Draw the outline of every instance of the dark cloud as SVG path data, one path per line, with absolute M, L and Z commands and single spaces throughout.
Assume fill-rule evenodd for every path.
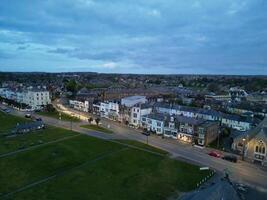
M 39 60 L 40 65 L 49 64 L 46 70 L 51 70 L 61 69 L 64 64 L 72 65 L 71 70 L 81 68 L 77 65 L 87 66 L 92 70 L 94 65 L 103 66 L 107 62 L 115 62 L 123 66 L 112 69 L 128 72 L 134 68 L 142 73 L 184 73 L 188 72 L 203 73 L 223 73 L 266 74 L 267 62 L 266 58 L 267 46 L 267 2 L 263 0 L 232 0 L 218 1 L 210 0 L 204 1 L 192 0 L 184 1 L 168 0 L 164 1 L 158 0 L 138 0 L 134 1 L 108 0 L 49 0 L 45 1 L 19 0 L 13 0 L 12 4 L 7 0 L 0 0 L 0 50 L 7 55 L 13 55 L 16 50 L 24 54 L 17 54 L 17 60 L 10 61 L 11 66 L 27 66 L 29 71 L 41 69 L 34 63 L 31 67 L 29 58 Z M 0 62 L 0 66 L 9 64 L 5 58 L 5 62 Z M 96 72 L 103 69 L 95 67 Z

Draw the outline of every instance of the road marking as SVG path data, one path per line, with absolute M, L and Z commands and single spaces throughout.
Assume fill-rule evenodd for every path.
M 67 173 L 75 170 L 87 165 L 96 163 L 98 161 L 108 157 L 108 156 L 116 154 L 126 150 L 130 148 L 125 147 L 111 152 L 106 152 L 99 155 L 93 159 L 88 160 L 80 164 L 75 166 L 68 169 L 66 169 L 60 172 L 55 174 L 39 180 L 31 183 L 19 188 L 14 190 L 15 191 L 8 192 L 0 196 L 0 199 L 4 199 L 9 197 L 17 193 L 22 192 L 26 190 L 41 184 L 45 183 L 58 177 L 63 176 Z

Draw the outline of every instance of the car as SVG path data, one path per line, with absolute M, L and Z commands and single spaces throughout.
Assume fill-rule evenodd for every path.
M 142 132 L 143 135 L 149 136 L 151 134 L 148 132 Z
M 42 121 L 42 118 L 36 118 L 36 121 Z
M 25 114 L 25 118 L 31 118 L 31 114 L 30 113 L 26 113 L 28 114 Z
M 6 108 L 3 108 L 5 109 L 1 109 L 6 113 L 10 113 L 12 111 Z
M 221 156 L 221 154 L 215 151 L 212 151 L 208 153 L 208 155 L 218 158 L 222 157 Z
M 222 157 L 222 159 L 235 163 L 237 162 L 237 157 L 233 155 L 226 155 Z

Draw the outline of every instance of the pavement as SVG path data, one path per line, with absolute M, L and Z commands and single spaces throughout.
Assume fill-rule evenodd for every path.
M 179 141 L 165 138 L 163 140 L 160 136 L 151 135 L 148 139 L 149 145 L 156 147 L 169 152 L 171 157 L 178 160 L 181 160 L 196 164 L 200 166 L 207 166 L 215 170 L 220 173 L 224 173 L 227 169 L 231 180 L 235 182 L 244 184 L 256 191 L 261 192 L 267 198 L 267 171 L 258 166 L 251 163 L 245 162 L 240 160 L 236 163 L 232 163 L 228 161 L 218 158 L 212 157 L 207 154 L 211 149 L 206 148 L 202 149 L 188 144 L 183 143 Z M 101 122 L 103 127 L 108 127 L 113 130 L 114 134 L 108 134 L 90 130 L 79 127 L 83 124 L 89 124 L 85 121 L 77 123 L 58 120 L 58 119 L 42 116 L 38 116 L 38 113 L 35 113 L 36 117 L 41 117 L 46 124 L 54 126 L 73 130 L 77 132 L 102 139 L 107 140 L 122 139 L 126 139 L 133 140 L 145 143 L 147 142 L 147 136 L 143 135 L 137 130 L 128 127 L 117 122 L 112 121 L 101 117 Z M 11 114 L 19 116 L 24 116 L 25 113 L 20 112 L 12 109 Z M 82 113 L 78 111 L 72 110 L 68 108 L 69 111 L 74 112 L 78 115 L 85 115 L 89 117 L 89 113 Z

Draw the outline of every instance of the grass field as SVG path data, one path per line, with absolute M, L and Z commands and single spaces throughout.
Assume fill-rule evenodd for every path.
M 83 125 L 80 127 L 86 128 L 92 130 L 98 131 L 106 133 L 113 133 L 111 130 L 100 126 L 89 124 L 87 125 Z
M 23 118 L 12 116 L 14 117 L 10 117 L 10 115 L 0 111 L 0 135 L 4 133 L 7 133 L 10 129 L 14 128 L 17 123 L 21 123 L 26 121 L 28 120 Z
M 137 142 L 121 141 L 126 144 L 124 145 L 83 135 L 78 135 L 75 137 L 44 145 L 8 156 L 4 157 L 0 157 L 0 199 L 29 200 L 71 199 L 118 200 L 123 199 L 136 200 L 134 199 L 155 200 L 166 199 L 172 195 L 177 193 L 194 189 L 197 183 L 210 172 L 206 171 L 199 171 L 199 167 L 174 160 L 165 155 L 157 155 L 162 151 L 149 146 Z M 46 130 L 47 132 L 41 135 L 47 135 L 51 132 L 56 131 L 51 135 L 62 134 L 76 134 L 66 130 L 51 127 Z M 146 152 L 141 149 L 129 148 L 127 144 L 150 150 L 157 153 Z M 32 140 L 25 135 L 24 141 L 28 142 Z M 21 138 L 14 138 L 15 141 Z
M 61 120 L 66 121 L 80 122 L 80 119 L 76 117 L 73 117 L 62 112 L 61 115 Z M 38 112 L 39 115 L 41 115 L 54 118 L 59 119 L 59 112 L 57 111 L 53 111 L 55 112 Z

